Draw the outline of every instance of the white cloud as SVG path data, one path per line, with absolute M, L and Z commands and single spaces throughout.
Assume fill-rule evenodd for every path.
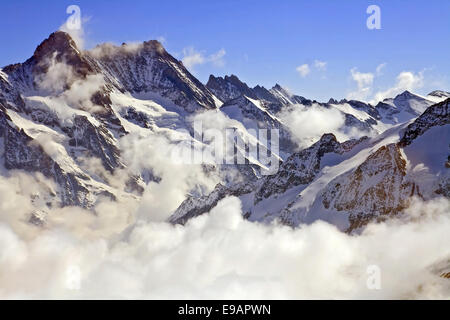
M 308 64 L 304 64 L 302 65 L 297 67 L 296 70 L 300 75 L 302 77 L 306 77 L 310 72 L 310 68 Z
M 314 61 L 314 65 L 318 70 L 322 70 L 322 71 L 326 70 L 327 64 L 328 63 L 323 61 L 317 60 Z
M 68 106 L 75 109 L 93 112 L 98 111 L 100 107 L 95 105 L 90 98 L 105 85 L 103 75 L 99 74 L 89 74 L 83 79 L 77 78 L 72 67 L 64 62 L 57 62 L 55 58 L 56 53 L 48 61 L 48 68 L 46 73 L 40 75 L 35 79 L 37 86 L 40 90 L 40 94 L 44 96 L 48 96 L 48 99 L 60 104 L 56 110 L 62 121 L 74 114 L 68 110 L 63 106 Z
M 192 47 L 188 47 L 183 49 L 183 56 L 182 61 L 185 67 L 189 69 L 193 69 L 194 66 L 197 65 L 205 63 L 206 60 L 203 54 L 197 51 Z
M 381 63 L 376 68 L 375 73 L 368 72 L 364 73 L 359 72 L 356 68 L 352 68 L 350 71 L 352 78 L 357 84 L 357 89 L 351 92 L 347 95 L 347 99 L 353 99 L 366 101 L 370 101 L 370 103 L 374 104 L 386 98 L 391 98 L 406 90 L 410 90 L 411 91 L 420 88 L 424 85 L 424 80 L 423 71 L 416 73 L 409 71 L 404 71 L 398 74 L 395 85 L 387 90 L 379 91 L 373 94 L 373 89 L 374 79 L 382 75 L 383 74 L 383 70 L 386 66 L 386 63 Z
M 79 17 L 70 16 L 68 20 L 62 25 L 60 26 L 59 30 L 68 33 L 74 41 L 79 49 L 82 50 L 84 49 L 85 41 L 85 37 L 84 24 L 90 20 L 90 17 L 81 17 L 81 11 Z
M 213 189 L 215 185 L 219 182 L 214 175 L 207 175 L 200 164 L 195 164 L 189 165 L 175 161 L 171 161 L 171 157 L 175 154 L 173 150 L 181 145 L 174 144 L 174 136 L 170 137 L 163 134 L 148 134 L 146 137 L 141 134 L 130 134 L 123 137 L 120 141 L 120 148 L 122 150 L 122 157 L 128 168 L 133 172 L 143 172 L 151 170 L 154 175 L 161 178 L 160 183 L 150 182 L 145 191 L 142 199 L 139 205 L 138 212 L 139 217 L 148 221 L 165 221 L 169 216 L 181 203 L 185 198 L 188 193 L 198 188 L 203 188 L 203 191 L 207 193 Z M 190 139 L 189 135 L 186 133 L 182 140 Z M 190 149 L 190 144 L 185 147 Z
M 416 74 L 412 72 L 408 71 L 403 71 L 398 75 L 396 79 L 396 83 L 393 87 L 386 90 L 377 92 L 374 97 L 374 102 L 377 102 L 389 97 L 393 97 L 398 94 L 406 90 L 410 90 L 411 91 L 422 87 L 424 78 L 423 75 L 423 71 Z
M 355 67 L 350 70 L 352 78 L 357 84 L 357 90 L 349 93 L 347 96 L 347 99 L 366 100 L 372 92 L 372 88 L 374 77 L 374 73 L 365 73 L 359 72 Z
M 294 140 L 301 149 L 309 146 L 313 143 L 318 141 L 323 134 L 327 133 L 331 133 L 335 134 L 338 140 L 343 141 L 369 134 L 366 132 L 360 132 L 354 128 L 349 131 L 344 131 L 345 117 L 343 113 L 334 108 L 326 108 L 316 104 L 310 106 L 296 105 L 283 111 L 278 115 L 287 126 L 292 134 Z
M 46 93 L 56 95 L 62 93 L 65 89 L 67 85 L 74 81 L 74 77 L 73 68 L 69 65 L 63 62 L 56 61 L 56 52 L 51 56 L 53 57 L 47 60 L 48 66 L 47 72 L 38 76 L 36 80 L 38 87 Z
M 62 298 L 209 299 L 353 299 L 420 299 L 429 298 L 448 299 L 450 294 L 446 279 L 440 279 L 430 267 L 449 257 L 450 202 L 444 198 L 425 203 L 418 201 L 405 213 L 412 218 L 371 225 L 359 236 L 350 236 L 339 231 L 331 225 L 320 221 L 294 230 L 286 226 L 256 224 L 243 219 L 240 200 L 231 196 L 223 200 L 209 213 L 193 219 L 185 226 L 173 226 L 163 222 L 151 222 L 139 221 L 128 226 L 121 235 L 113 232 L 104 233 L 98 232 L 118 223 L 104 219 L 110 214 L 120 217 L 120 212 L 112 206 L 106 207 L 101 217 L 77 211 L 76 218 L 65 224 L 61 218 L 58 228 L 50 229 L 29 228 L 35 236 L 26 239 L 5 223 L 0 223 L 0 271 L 9 276 L 0 278 L 0 298 Z M 366 268 L 371 265 L 377 265 L 381 272 L 381 290 L 369 290 L 366 285 L 369 275 Z M 79 271 L 79 289 L 73 290 L 70 286 L 74 268 Z M 0 207 L 5 208 L 5 203 L 1 200 Z M 104 224 L 95 223 L 99 218 Z M 98 231 L 86 233 L 89 229 Z
M 225 63 L 225 62 L 223 59 L 226 54 L 226 52 L 224 49 L 220 49 L 219 51 L 213 54 L 212 54 L 208 57 L 208 61 L 210 61 L 214 65 L 219 67 L 223 67 Z
M 164 36 L 160 36 L 157 38 L 157 42 L 158 40 L 161 44 L 165 45 L 163 44 L 166 44 L 167 41 L 165 37 Z
M 183 49 L 183 56 L 182 61 L 185 67 L 189 69 L 190 71 L 194 71 L 196 65 L 201 65 L 206 63 L 210 63 L 218 67 L 223 67 L 225 64 L 224 56 L 226 55 L 226 51 L 223 48 L 216 52 L 206 57 L 203 52 L 198 51 L 192 47 L 188 47 Z
M 305 77 L 309 74 L 311 73 L 311 66 L 308 64 L 304 64 L 297 67 L 296 70 L 300 75 L 301 77 Z M 314 62 L 312 65 L 314 68 L 320 71 L 325 71 L 327 66 L 327 62 L 322 61 L 318 60 L 314 60 Z
M 376 74 L 377 76 L 381 76 L 383 74 L 382 72 L 384 68 L 385 68 L 387 64 L 386 63 L 383 63 L 379 64 L 376 68 Z

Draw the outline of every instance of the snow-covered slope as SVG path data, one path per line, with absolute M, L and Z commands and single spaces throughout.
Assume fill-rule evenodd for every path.
M 108 44 L 101 45 L 89 51 L 80 51 L 68 34 L 59 31 L 52 34 L 38 46 L 32 57 L 25 62 L 4 67 L 0 72 L 1 146 L 6 169 L 19 169 L 34 173 L 38 172 L 56 183 L 57 187 L 41 197 L 52 198 L 52 205 L 93 207 L 100 197 L 106 196 L 112 199 L 120 197 L 137 197 L 145 188 L 145 183 L 159 180 L 153 174 L 129 168 L 122 159 L 124 150 L 121 141 L 125 136 L 150 137 L 162 137 L 175 144 L 182 140 L 202 148 L 203 141 L 196 141 L 192 136 L 192 118 L 204 111 L 219 112 L 222 117 L 228 117 L 216 108 L 222 103 L 177 60 L 172 57 L 157 41 L 148 41 L 141 44 L 116 46 Z M 264 165 L 253 159 L 247 158 L 248 165 L 234 166 L 216 165 L 213 171 L 237 171 L 229 174 L 239 180 L 242 173 L 244 179 L 254 179 Z M 113 185 L 109 175 L 115 175 L 118 170 L 126 176 L 121 186 Z M 238 122 L 236 127 L 241 138 L 250 136 L 245 127 Z M 259 143 L 257 137 L 251 137 L 251 143 L 263 149 L 268 146 Z M 93 166 L 91 161 L 97 161 L 101 164 Z M 245 154 L 245 149 L 237 151 Z
M 449 98 L 450 98 L 450 92 L 440 90 L 436 90 L 431 92 L 426 96 L 427 99 L 436 103 L 441 102 Z
M 291 93 L 277 84 L 269 90 L 259 85 L 251 88 L 236 76 L 211 77 L 205 86 L 156 41 L 147 41 L 141 44 L 101 45 L 89 51 L 80 51 L 69 35 L 63 32 L 55 32 L 39 45 L 29 60 L 0 69 L 0 139 L 1 175 L 8 175 L 13 169 L 37 177 L 45 187 L 41 193 L 33 196 L 35 224 L 42 225 L 48 209 L 60 206 L 79 206 L 92 209 L 103 197 L 111 200 L 138 199 L 147 191 L 148 184 L 160 184 L 161 172 L 152 167 L 159 164 L 139 165 L 147 159 L 136 159 L 132 151 L 137 148 L 148 148 L 153 152 L 160 152 L 159 147 L 187 146 L 213 154 L 211 141 L 195 135 L 195 120 L 202 121 L 206 129 L 232 129 L 237 139 L 247 141 L 250 146 L 233 146 L 233 160 L 243 157 L 245 164 L 202 163 L 200 171 L 220 182 L 211 193 L 202 186 L 188 184 L 187 198 L 169 219 L 174 223 L 184 223 L 191 218 L 209 211 L 224 197 L 236 196 L 241 199 L 245 217 L 252 221 L 270 222 L 276 219 L 293 226 L 321 219 L 332 222 L 344 230 L 356 230 L 372 219 L 380 219 L 407 206 L 411 194 L 428 199 L 438 195 L 449 196 L 448 160 L 448 100 L 432 105 L 448 96 L 447 92 L 435 91 L 425 98 L 406 91 L 392 99 L 387 99 L 375 106 L 359 101 L 336 100 L 320 103 Z M 335 135 L 320 132 L 321 138 L 300 151 L 293 139 L 293 129 L 285 119 L 300 107 L 305 109 L 318 107 L 336 111 L 346 119 L 342 129 L 372 136 L 338 142 Z M 273 153 L 271 159 L 280 169 L 272 175 L 262 177 L 261 172 L 269 167 L 247 151 L 251 148 L 264 154 L 273 144 L 257 135 L 259 129 L 278 129 L 280 133 L 280 150 Z M 138 145 L 141 140 L 150 141 L 151 146 Z M 159 163 L 168 161 L 166 156 Z
M 407 91 L 405 91 L 394 98 L 389 98 L 385 99 L 377 104 L 376 107 L 381 117 L 383 122 L 388 123 L 395 124 L 402 123 L 418 116 L 425 111 L 426 108 L 436 103 L 425 98 Z
M 216 108 L 216 101 L 211 92 L 184 67 L 182 63 L 171 56 L 157 40 L 151 40 L 139 45 L 130 45 L 124 44 L 119 47 L 109 44 L 100 45 L 85 54 L 101 69 L 106 79 L 120 90 L 124 90 L 134 94 L 144 95 L 148 93 L 156 94 L 168 99 L 189 111 L 199 110 L 201 108 L 212 109 Z
M 282 164 L 278 173 L 255 182 L 252 187 L 240 188 L 240 196 L 247 219 L 254 221 L 271 221 L 275 219 L 292 226 L 297 226 L 302 223 L 310 223 L 319 219 L 331 222 L 343 230 L 350 232 L 357 231 L 368 222 L 375 219 L 380 220 L 397 213 L 408 206 L 411 197 L 416 196 L 426 200 L 440 195 L 449 197 L 450 183 L 449 165 L 450 155 L 448 140 L 450 133 L 450 114 L 448 108 L 448 101 L 429 107 L 416 121 L 395 126 L 378 136 L 370 139 L 367 138 L 339 143 L 333 135 L 325 135 L 314 145 L 298 153 L 294 154 Z M 190 212 L 202 213 L 199 208 L 194 209 L 194 200 L 190 199 L 177 210 L 177 215 L 172 218 L 174 223 L 187 221 L 183 212 L 188 205 Z

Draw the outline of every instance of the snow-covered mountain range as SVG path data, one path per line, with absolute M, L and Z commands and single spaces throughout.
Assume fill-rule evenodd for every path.
M 16 170 L 35 176 L 42 185 L 41 191 L 31 197 L 35 211 L 30 212 L 30 223 L 45 225 L 45 216 L 53 207 L 78 206 L 89 209 L 105 198 L 115 201 L 139 200 L 149 184 L 163 183 L 159 169 L 150 165 L 144 165 L 132 150 L 148 147 L 155 152 L 165 152 L 174 145 L 185 144 L 200 149 L 208 148 L 208 142 L 196 139 L 193 121 L 201 119 L 206 127 L 218 129 L 230 128 L 259 150 L 269 149 L 269 144 L 253 133 L 259 129 L 278 129 L 280 138 L 279 149 L 273 156 L 280 166 L 276 173 L 262 176 L 260 169 L 266 165 L 252 157 L 244 147 L 235 151 L 245 159 L 245 164 L 202 164 L 202 171 L 218 183 L 212 191 L 199 186 L 192 186 L 184 200 L 168 219 L 173 223 L 186 223 L 190 218 L 207 213 L 224 197 L 233 196 L 240 198 L 246 220 L 262 222 L 278 221 L 294 227 L 321 219 L 329 222 L 348 232 L 357 232 L 369 221 L 385 219 L 402 211 L 415 195 L 425 200 L 437 197 L 450 197 L 450 115 L 449 110 L 450 92 L 434 91 L 425 97 L 407 91 L 373 105 L 360 101 L 331 99 L 327 102 L 318 102 L 293 94 L 277 84 L 269 90 L 261 86 L 250 87 L 234 75 L 222 77 L 211 76 L 205 85 L 197 79 L 157 41 L 148 41 L 141 44 L 102 44 L 91 50 L 79 50 L 69 34 L 59 31 L 52 34 L 38 46 L 31 58 L 24 62 L 3 67 L 0 71 L 0 145 L 1 173 L 4 177 Z M 340 120 L 331 132 L 317 132 L 305 141 L 289 120 L 299 113 L 304 115 L 311 111 L 327 113 Z M 136 143 L 144 138 L 155 143 L 151 146 L 141 146 Z M 192 170 L 188 164 L 184 170 Z

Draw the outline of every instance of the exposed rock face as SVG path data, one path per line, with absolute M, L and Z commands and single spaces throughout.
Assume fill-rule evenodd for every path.
M 338 211 L 344 211 L 350 213 L 351 230 L 359 227 L 373 218 L 389 214 L 394 214 L 405 208 L 407 204 L 407 198 L 417 192 L 414 188 L 414 185 L 403 181 L 406 174 L 406 161 L 402 156 L 399 148 L 395 143 L 382 147 L 377 151 L 368 157 L 366 161 L 359 166 L 352 172 L 340 176 L 330 183 L 322 195 L 323 199 L 323 204 L 326 209 L 332 208 Z
M 111 172 L 116 168 L 120 166 L 120 153 L 118 148 L 116 147 L 114 138 L 108 130 L 101 125 L 99 127 L 95 127 L 85 116 L 76 116 L 74 120 L 73 126 L 67 131 L 70 138 L 69 144 L 74 147 L 85 147 L 92 155 L 101 159 L 104 167 Z
M 246 83 L 240 81 L 238 77 L 234 75 L 222 77 L 215 77 L 211 74 L 206 85 L 208 89 L 210 89 L 221 101 L 226 102 L 244 95 L 253 99 L 257 99 L 257 97 L 253 91 L 253 90 L 248 87 Z
M 92 74 L 96 73 L 93 67 L 79 50 L 75 43 L 67 33 L 59 31 L 53 33 L 37 47 L 32 57 L 25 62 L 7 66 L 2 69 L 8 75 L 10 83 L 22 93 L 33 91 L 39 89 L 39 82 L 41 78 L 48 70 L 51 65 L 55 63 L 63 63 L 70 67 L 75 77 L 66 77 L 67 82 L 60 85 L 67 89 L 75 78 L 85 78 L 88 74 Z
M 407 207 L 412 196 L 416 196 L 423 199 L 430 196 L 430 190 L 424 190 L 420 188 L 422 181 L 413 175 L 407 176 L 406 161 L 401 150 L 412 143 L 429 129 L 450 124 L 449 105 L 450 99 L 427 108 L 424 113 L 405 129 L 399 142 L 384 146 L 368 157 L 366 161 L 352 171 L 336 178 L 326 187 L 322 195 L 322 201 L 325 208 L 350 213 L 349 219 L 351 223 L 348 232 L 361 227 L 373 220 L 383 220 L 389 215 L 395 214 Z M 433 188 L 431 194 L 450 197 L 450 182 L 448 172 L 435 178 L 435 184 L 429 184 L 427 188 Z M 433 185 L 438 185 L 435 191 Z
M 358 144 L 367 139 L 367 136 L 358 140 L 350 140 L 343 143 L 339 143 L 333 134 L 325 134 L 319 141 L 310 147 L 292 155 L 281 165 L 279 171 L 274 175 L 261 178 L 257 181 L 227 186 L 219 185 L 211 194 L 198 198 L 191 197 L 184 202 L 169 220 L 174 223 L 184 223 L 191 218 L 207 212 L 216 205 L 219 201 L 227 196 L 240 196 L 251 193 L 253 194 L 253 202 L 255 205 L 262 200 L 274 195 L 281 195 L 289 189 L 296 186 L 310 183 L 320 171 L 320 162 L 323 156 L 327 153 L 333 153 L 342 154 L 351 150 Z M 252 213 L 248 213 L 248 218 Z
M 209 195 L 198 198 L 192 197 L 187 198 L 179 207 L 169 219 L 170 222 L 176 224 L 184 224 L 190 219 L 210 211 L 210 210 L 216 206 L 218 202 L 226 197 L 231 196 L 240 196 L 249 193 L 253 191 L 251 184 L 236 184 L 229 187 L 219 184 L 215 188 Z
M 180 61 L 177 60 L 168 53 L 158 41 L 152 40 L 144 42 L 142 45 L 135 47 L 124 44 L 118 47 L 109 44 L 105 44 L 97 47 L 88 53 L 91 58 L 103 72 L 107 81 L 114 85 L 121 90 L 123 90 L 138 94 L 155 93 L 170 100 L 174 103 L 185 108 L 189 113 L 203 108 L 210 109 L 216 108 L 215 102 L 210 91 L 187 70 Z
M 270 112 L 269 108 L 270 104 L 264 100 L 251 100 L 245 96 L 240 96 L 237 98 L 229 101 L 223 104 L 221 108 L 222 112 L 229 116 L 230 118 L 240 122 L 248 129 L 252 129 L 257 131 L 260 129 L 279 129 L 279 144 L 280 150 L 288 154 L 292 153 L 296 146 L 292 139 L 289 129 L 275 116 Z
M 295 104 L 302 104 L 309 105 L 313 102 L 302 97 L 291 94 L 286 90 L 277 84 L 270 90 L 258 85 L 253 88 L 251 88 L 245 83 L 241 81 L 238 77 L 234 75 L 222 77 L 215 77 L 211 74 L 206 86 L 220 99 L 226 104 L 230 104 L 230 101 L 244 96 L 251 99 L 258 100 L 265 105 L 267 109 L 270 113 L 275 114 L 281 111 L 283 107 Z
M 45 152 L 39 143 L 35 141 L 22 130 L 20 130 L 10 124 L 12 120 L 7 114 L 6 109 L 0 107 L 0 137 L 3 141 L 4 166 L 8 169 L 20 169 L 31 172 L 40 172 L 46 177 L 54 180 L 60 187 L 59 194 L 62 204 L 68 206 L 74 205 L 84 207 L 90 207 L 95 199 L 95 195 L 103 194 L 111 198 L 115 197 L 107 191 L 94 186 L 90 182 L 90 177 L 80 172 L 69 172 L 64 169 Z
M 293 154 L 281 165 L 279 171 L 274 175 L 266 177 L 257 191 L 255 197 L 255 203 L 256 203 L 275 194 L 281 194 L 290 188 L 300 185 L 305 185 L 311 183 L 320 171 L 321 167 L 321 158 L 327 153 L 343 154 L 345 152 L 349 151 L 357 144 L 368 137 L 365 137 L 359 140 L 351 140 L 341 144 L 337 140 L 333 134 L 324 134 L 321 139 L 310 147 Z
M 53 33 L 37 47 L 32 58 L 31 59 L 34 64 L 33 72 L 35 76 L 46 73 L 53 59 L 57 62 L 63 62 L 72 67 L 76 76 L 84 78 L 86 75 L 94 73 L 94 69 L 85 58 L 71 37 L 65 32 L 58 31 Z
M 416 155 L 417 149 L 403 151 L 403 147 L 412 145 L 408 148 L 422 148 L 424 142 L 415 145 L 414 141 L 428 130 L 449 124 L 448 101 L 430 106 L 414 123 L 402 130 L 400 142 L 392 142 L 392 140 L 372 151 L 373 145 L 379 144 L 380 140 L 376 138 L 370 139 L 366 137 L 339 143 L 333 134 L 326 134 L 317 142 L 310 147 L 293 154 L 284 161 L 276 174 L 262 178 L 248 185 L 244 192 L 236 193 L 246 204 L 244 209 L 250 221 L 271 221 L 276 218 L 282 223 L 295 227 L 300 223 L 310 223 L 319 217 L 334 223 L 348 232 L 356 232 L 372 221 L 381 221 L 401 212 L 410 205 L 411 197 L 415 196 L 425 200 L 438 196 L 450 197 L 450 177 L 444 166 L 438 168 L 440 173 L 435 177 L 426 172 L 426 181 L 411 167 L 407 167 L 407 154 Z M 217 198 L 217 192 L 197 202 L 191 199 L 188 206 L 180 207 L 177 211 L 177 220 L 187 217 L 186 212 L 195 212 L 195 215 L 208 212 L 208 208 L 202 206 L 198 203 L 213 203 L 232 192 L 221 191 L 221 196 Z M 323 167 L 337 165 L 337 169 Z M 326 162 L 322 162 L 326 154 Z
M 210 91 L 186 70 L 182 63 L 168 54 L 159 42 L 154 40 L 145 42 L 137 47 L 125 44 L 119 47 L 108 44 L 101 45 L 90 51 L 86 52 L 81 52 L 67 33 L 60 31 L 52 34 L 38 46 L 33 56 L 24 63 L 8 66 L 2 69 L 9 77 L 10 81 L 23 92 L 36 89 L 36 79 L 47 71 L 51 62 L 61 62 L 71 67 L 75 75 L 74 79 L 84 78 L 90 74 L 102 74 L 107 84 L 123 91 L 128 91 L 132 93 L 147 93 L 152 92 L 170 100 L 190 112 L 203 108 L 216 108 L 215 102 Z M 67 89 L 71 83 L 66 83 Z
M 381 120 L 381 117 L 377 109 L 371 105 L 364 102 L 359 101 L 355 100 L 351 100 L 347 101 L 345 100 L 338 103 L 347 103 L 354 108 L 358 110 L 361 110 L 365 112 L 372 117 L 377 120 Z
M 32 57 L 23 63 L 8 66 L 0 70 L 0 92 L 1 122 L 0 132 L 3 139 L 5 167 L 9 169 L 21 169 L 31 172 L 39 172 L 52 179 L 61 187 L 58 193 L 61 205 L 77 205 L 89 208 L 95 203 L 97 196 L 103 195 L 113 199 L 116 198 L 108 189 L 92 179 L 87 172 L 78 168 L 80 155 L 89 158 L 99 158 L 105 169 L 111 172 L 118 168 L 123 168 L 116 139 L 127 133 L 112 106 L 110 93 L 116 90 L 133 94 L 150 94 L 167 100 L 188 112 L 216 107 L 212 93 L 186 70 L 182 64 L 166 52 L 158 41 L 148 41 L 136 47 L 125 45 L 118 47 L 106 44 L 91 51 L 81 51 L 67 33 L 58 31 L 53 33 L 37 47 Z M 36 96 L 64 99 L 64 93 L 78 81 L 78 86 L 90 76 L 98 76 L 102 79 L 99 86 L 88 99 L 94 109 L 85 108 L 86 101 L 79 105 L 69 106 L 89 113 L 91 117 L 75 113 L 70 121 L 62 121 L 56 112 L 44 104 L 49 100 L 40 100 L 39 105 L 26 102 L 21 96 Z M 40 145 L 9 117 L 7 109 L 16 112 L 16 119 L 30 120 L 37 124 L 46 126 L 65 136 L 62 146 L 67 153 L 54 160 Z M 58 81 L 59 91 L 51 92 L 41 88 L 41 83 L 49 70 L 59 63 L 62 70 L 57 70 L 62 77 Z M 143 127 L 149 127 L 149 120 L 132 113 L 124 118 L 140 120 Z M 136 181 L 143 180 L 139 177 L 134 177 Z
M 311 104 L 316 102 L 297 95 L 294 95 L 289 92 L 277 83 L 275 86 L 270 89 L 270 93 L 283 105 L 301 104 L 306 105 L 311 105 Z
M 402 147 L 409 145 L 414 139 L 421 135 L 425 132 L 430 128 L 434 126 L 441 126 L 446 124 L 450 124 L 450 99 L 447 100 L 429 107 L 426 111 L 411 124 L 407 127 L 399 144 Z
M 14 110 L 19 112 L 25 108 L 25 104 L 19 92 L 9 83 L 8 79 L 8 75 L 6 74 L 0 69 L 0 104 L 6 107 L 7 106 Z
M 147 128 L 147 129 L 151 127 L 151 119 L 145 113 L 138 111 L 134 108 L 133 107 L 129 107 L 121 113 L 121 116 L 131 122 L 143 128 Z
M 445 174 L 435 181 L 432 188 L 426 190 L 413 175 L 409 174 L 404 155 L 416 140 L 431 128 L 450 124 L 448 100 L 431 106 L 431 101 L 406 91 L 393 99 L 386 99 L 375 107 L 362 101 L 332 99 L 327 103 L 320 103 L 292 94 L 277 84 L 269 90 L 261 86 L 250 87 L 235 76 L 215 77 L 211 75 L 206 87 L 187 71 L 183 64 L 168 54 L 158 41 L 148 41 L 138 45 L 101 45 L 89 51 L 80 51 L 67 33 L 57 31 L 38 46 L 32 57 L 23 63 L 8 66 L 0 70 L 0 152 L 5 169 L 40 173 L 56 183 L 56 189 L 47 191 L 58 205 L 92 208 L 101 196 L 113 199 L 117 197 L 142 195 L 148 182 L 161 182 L 149 167 L 139 172 L 129 172 L 121 157 L 119 139 L 130 132 L 136 135 L 180 129 L 191 131 L 186 119 L 190 114 L 221 107 L 219 111 L 240 123 L 238 135 L 242 137 L 252 129 L 278 129 L 280 134 L 280 152 L 275 157 L 281 166 L 276 174 L 262 177 L 257 172 L 262 166 L 246 158 L 246 165 L 225 165 L 214 167 L 214 172 L 233 171 L 208 195 L 199 197 L 191 196 L 185 200 L 170 219 L 171 223 L 184 223 L 189 219 L 209 211 L 222 199 L 228 196 L 245 197 L 245 217 L 253 221 L 268 221 L 273 218 L 293 226 L 302 222 L 298 217 L 308 217 L 310 208 L 320 202 L 319 211 L 348 213 L 349 231 L 357 229 L 373 219 L 382 219 L 403 209 L 413 194 L 422 198 L 431 194 L 450 197 L 450 182 Z M 339 143 L 333 134 L 326 134 L 310 147 L 294 153 L 295 145 L 281 115 L 300 105 L 304 107 L 337 108 L 345 117 L 345 128 L 369 131 L 381 123 L 382 128 L 409 120 L 421 114 L 416 121 L 403 130 L 400 141 L 392 141 L 356 160 L 352 158 L 360 151 L 359 145 L 366 150 L 379 142 L 374 139 L 363 138 Z M 42 86 L 43 80 L 58 63 L 68 74 L 57 83 L 59 89 L 54 92 Z M 86 93 L 86 89 L 77 87 L 92 80 L 97 78 L 96 87 L 82 98 L 67 99 L 66 94 L 74 89 L 76 93 Z M 30 214 L 30 223 L 41 226 L 45 224 L 46 208 L 40 208 Z M 127 175 L 121 188 L 109 185 L 118 168 Z M 333 172 L 329 167 L 338 166 L 348 158 L 358 164 Z M 448 93 L 437 91 L 429 94 L 433 101 L 447 97 Z M 254 144 L 264 151 L 266 147 L 259 137 Z M 229 176 L 236 176 L 236 171 L 244 179 L 237 182 Z M 89 162 L 92 158 L 99 159 L 103 168 L 98 168 L 96 161 Z M 313 184 L 315 193 L 304 193 Z M 51 139 L 50 147 L 42 137 Z M 445 165 L 450 168 L 450 156 Z

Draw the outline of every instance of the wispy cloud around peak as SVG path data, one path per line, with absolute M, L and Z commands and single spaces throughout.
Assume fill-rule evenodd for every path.
M 217 67 L 222 67 L 226 64 L 224 58 L 227 52 L 223 48 L 216 52 L 212 54 L 206 56 L 203 52 L 197 50 L 193 47 L 188 47 L 184 48 L 182 53 L 183 55 L 182 61 L 185 67 L 189 69 L 190 71 L 195 72 L 195 66 L 200 65 L 207 63 L 211 63 L 213 65 Z
M 417 73 L 412 72 L 408 71 L 403 71 L 397 76 L 395 85 L 387 90 L 377 92 L 374 97 L 374 102 L 377 102 L 389 97 L 392 97 L 406 90 L 414 90 L 420 88 L 424 85 L 424 77 L 422 71 Z
M 350 71 L 352 79 L 356 82 L 357 86 L 356 90 L 349 93 L 347 96 L 348 99 L 366 100 L 372 92 L 372 87 L 374 78 L 374 74 L 369 72 L 367 73 L 358 72 L 357 68 L 352 68 Z

